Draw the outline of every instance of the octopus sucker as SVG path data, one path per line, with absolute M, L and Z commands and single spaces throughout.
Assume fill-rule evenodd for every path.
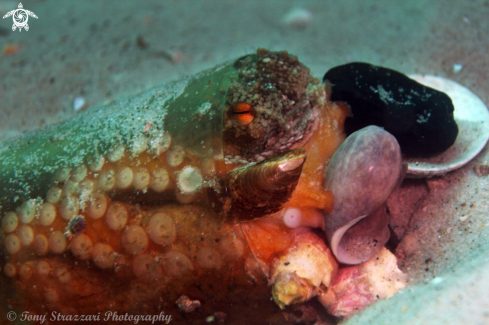
M 67 167 L 62 167 L 58 169 L 58 170 L 55 177 L 55 180 L 59 182 L 63 182 L 67 180 L 70 175 L 71 171 L 71 168 Z
M 57 186 L 52 186 L 48 191 L 46 195 L 46 201 L 53 204 L 58 202 L 61 198 L 62 193 L 62 189 L 61 188 Z
M 44 260 L 41 260 L 37 262 L 36 267 L 36 273 L 41 276 L 46 276 L 50 273 L 52 269 L 50 263 Z
M 7 252 L 11 254 L 15 254 L 19 251 L 21 247 L 21 243 L 19 238 L 18 236 L 14 234 L 9 234 L 5 239 L 5 245 Z
M 48 226 L 52 224 L 55 220 L 57 216 L 57 211 L 55 206 L 53 203 L 45 202 L 47 203 L 43 203 L 40 209 L 39 218 L 39 223 L 44 226 Z M 46 196 L 49 196 L 49 192 L 48 195 Z
M 12 278 L 16 276 L 17 272 L 17 270 L 14 264 L 12 263 L 6 263 L 4 267 L 4 272 L 6 276 Z
M 125 152 L 125 146 L 121 144 L 119 144 L 110 149 L 107 154 L 107 160 L 110 162 L 116 162 L 120 160 L 123 156 Z
M 35 236 L 33 243 L 34 250 L 36 254 L 40 256 L 45 255 L 48 253 L 49 249 L 49 244 L 48 240 L 46 236 L 41 234 L 39 234 Z
M 170 180 L 168 172 L 165 168 L 161 167 L 159 167 L 152 171 L 151 170 L 151 175 L 149 187 L 154 191 L 160 193 L 166 190 L 170 184 Z
M 108 269 L 113 267 L 115 262 L 116 256 L 118 254 L 116 254 L 111 246 L 107 244 L 101 243 L 97 243 L 93 248 L 92 254 L 95 265 L 102 269 Z
M 82 164 L 73 169 L 70 175 L 70 179 L 74 181 L 75 182 L 79 182 L 83 180 L 87 175 L 87 169 L 86 165 Z
M 67 240 L 63 232 L 59 231 L 53 231 L 49 237 L 48 242 L 49 251 L 55 254 L 59 254 L 64 253 L 67 248 L 68 245 Z
M 17 232 L 19 235 L 20 242 L 22 246 L 28 246 L 33 242 L 34 238 L 34 233 L 32 227 L 25 225 L 21 225 L 17 231 Z
M 62 218 L 69 221 L 70 220 L 75 216 L 79 214 L 78 213 L 80 208 L 80 203 L 79 198 L 73 195 L 68 195 L 63 198 L 60 203 L 59 207 L 59 211 Z
M 36 201 L 32 199 L 27 201 L 21 205 L 18 211 L 18 214 L 20 222 L 26 224 L 30 223 L 34 219 L 36 211 Z
M 176 231 L 176 226 L 174 220 L 169 216 L 163 212 L 159 212 L 152 215 L 148 224 L 146 230 L 151 240 L 157 244 L 162 245 L 169 245 L 173 243 L 176 239 L 177 234 Z
M 283 220 L 285 225 L 290 228 L 296 228 L 301 224 L 302 218 L 302 214 L 301 210 L 294 208 L 290 208 L 286 209 L 283 216 Z
M 12 211 L 11 211 L 7 213 L 6 213 L 4 217 L 2 219 L 2 229 L 7 233 L 13 232 L 15 229 L 16 231 L 19 221 L 18 217 L 16 213 Z
M 141 190 L 145 189 L 149 186 L 150 182 L 150 175 L 148 169 L 144 167 L 138 167 L 134 172 L 134 176 L 132 186 L 137 190 Z
M 133 169 L 127 166 L 122 166 L 117 170 L 116 175 L 116 184 L 119 189 L 125 189 L 129 187 L 130 187 L 133 182 L 134 174 Z
M 177 178 L 177 185 L 181 192 L 187 194 L 192 194 L 198 191 L 201 187 L 203 183 L 203 178 L 201 173 L 199 169 L 191 166 L 186 166 L 178 173 Z
M 128 210 L 124 204 L 119 202 L 112 202 L 106 213 L 106 221 L 108 228 L 114 231 L 118 231 L 124 229 L 128 220 L 128 214 L 129 214 Z
M 115 172 L 113 169 L 108 169 L 103 171 L 102 171 L 100 175 L 98 180 L 98 184 L 99 188 L 103 191 L 109 191 L 113 189 L 114 188 L 116 183 Z
M 77 258 L 81 260 L 88 260 L 92 258 L 93 248 L 93 244 L 90 238 L 83 234 L 81 234 L 73 238 L 70 243 L 70 249 L 73 255 Z
M 185 151 L 183 147 L 177 145 L 175 146 L 171 147 L 166 156 L 166 160 L 169 166 L 173 167 L 177 167 L 178 166 L 184 161 L 185 155 Z
M 147 235 L 142 227 L 135 225 L 131 225 L 125 229 L 121 238 L 121 242 L 124 249 L 129 255 L 136 255 L 145 251 L 148 245 L 148 239 Z
M 86 208 L 86 212 L 87 216 L 93 219 L 97 219 L 103 217 L 106 212 L 109 203 L 109 199 L 108 198 L 105 194 L 101 193 L 96 193 L 92 195 L 91 194 L 88 206 Z
M 103 167 L 105 163 L 105 158 L 103 155 L 99 154 L 89 158 L 88 161 L 88 166 L 90 170 L 90 171 L 95 172 L 100 171 Z

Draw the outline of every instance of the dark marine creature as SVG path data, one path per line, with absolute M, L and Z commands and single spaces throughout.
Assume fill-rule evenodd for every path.
M 413 157 L 426 157 L 435 155 L 446 150 L 454 143 L 458 133 L 458 128 L 453 115 L 454 109 L 451 99 L 444 93 L 420 84 L 402 73 L 386 68 L 365 63 L 355 62 L 332 68 L 325 75 L 323 79 L 330 86 L 331 101 L 346 101 L 351 108 L 351 115 L 345 120 L 345 131 L 348 135 L 369 125 L 376 125 L 384 128 L 396 138 L 404 154 Z

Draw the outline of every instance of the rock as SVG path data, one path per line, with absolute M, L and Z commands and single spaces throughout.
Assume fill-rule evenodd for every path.
M 345 131 L 348 135 L 368 125 L 375 125 L 383 127 L 396 138 L 400 145 L 402 153 L 412 157 L 429 157 L 445 151 L 454 143 L 458 133 L 458 127 L 453 117 L 454 108 L 450 97 L 444 93 L 422 85 L 403 74 L 393 70 L 365 63 L 355 62 L 333 68 L 326 73 L 323 80 L 330 88 L 331 101 L 345 101 L 351 106 L 351 116 L 345 120 Z
M 391 252 L 384 248 L 379 253 L 366 262 L 356 266 L 343 268 L 339 270 L 337 274 L 326 291 L 318 296 L 318 300 L 327 310 L 331 314 L 338 317 L 348 317 L 353 315 L 364 309 L 379 300 L 386 299 L 405 287 L 408 282 L 407 275 L 400 271 L 397 265 L 397 259 Z

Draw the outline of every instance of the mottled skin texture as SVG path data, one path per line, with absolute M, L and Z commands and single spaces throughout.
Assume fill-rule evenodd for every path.
M 231 107 L 235 102 L 244 102 L 251 105 L 254 110 L 254 119 L 250 124 L 243 126 L 233 122 L 232 113 L 229 109 L 224 123 L 225 157 L 227 162 L 237 163 L 256 162 L 261 161 L 278 153 L 297 148 L 307 142 L 315 129 L 318 113 L 315 97 L 310 95 L 312 89 L 319 84 L 319 80 L 309 76 L 309 69 L 299 62 L 296 56 L 288 54 L 288 52 L 270 52 L 261 48 L 256 55 L 246 56 L 236 61 L 235 66 L 238 70 L 238 80 L 231 84 L 226 101 L 227 106 Z
M 176 165 L 169 162 L 170 151 L 179 144 L 172 141 L 171 146 L 156 153 L 150 150 L 141 152 L 129 146 L 119 160 L 108 161 L 109 152 L 103 152 L 106 161 L 100 169 L 75 164 L 67 176 L 45 185 L 44 196 L 37 198 L 32 219 L 28 220 L 22 216 L 30 212 L 17 208 L 18 226 L 15 230 L 0 230 L 2 276 L 0 285 L 8 290 L 7 297 L 10 308 L 39 314 L 57 311 L 66 315 L 93 314 L 106 311 L 124 313 L 156 315 L 163 311 L 179 324 L 204 324 L 206 317 L 215 313 L 227 313 L 227 324 L 240 324 L 258 319 L 273 323 L 284 323 L 283 316 L 271 301 L 266 279 L 249 248 L 240 229 L 213 211 L 214 205 L 206 194 L 215 194 L 214 185 L 215 167 L 209 159 L 185 148 L 182 162 Z M 318 86 L 319 81 L 310 77 L 308 69 L 286 52 L 274 53 L 259 49 L 258 55 L 248 56 L 236 62 L 239 78 L 229 89 L 226 106 L 240 100 L 254 106 L 255 114 L 253 122 L 244 127 L 236 125 L 228 114 L 224 126 L 224 150 L 227 160 L 232 163 L 256 162 L 300 146 L 308 140 L 315 129 L 317 112 L 315 105 L 319 92 L 309 91 Z M 206 183 L 192 195 L 181 195 L 177 181 L 178 174 L 187 165 L 200 170 Z M 87 227 L 74 237 L 67 236 L 65 246 L 56 244 L 56 234 L 64 234 L 71 218 L 66 210 L 84 217 Z M 175 303 L 182 294 L 201 301 L 203 307 L 190 314 L 180 312 Z M 128 175 L 118 179 L 118 173 L 127 167 L 139 175 L 142 183 L 149 178 L 149 184 L 141 188 L 135 180 L 127 187 L 120 185 Z M 52 223 L 45 225 L 40 213 L 49 201 L 54 207 L 56 218 Z M 163 179 L 155 172 L 162 169 L 168 171 L 168 186 L 161 191 L 150 185 Z M 173 220 L 175 236 L 166 222 L 153 226 L 153 217 L 161 212 Z M 109 216 L 108 210 L 117 204 L 126 208 L 125 212 Z M 48 190 L 54 186 L 61 191 L 60 198 L 49 197 Z M 90 207 L 102 210 L 100 217 L 95 217 Z M 110 247 L 107 254 L 97 251 L 97 247 Z M 96 200 L 95 195 L 104 197 L 104 204 Z M 80 176 L 78 167 L 87 171 Z M 117 180 L 114 185 L 109 185 L 114 176 Z M 75 202 L 72 207 L 66 202 Z

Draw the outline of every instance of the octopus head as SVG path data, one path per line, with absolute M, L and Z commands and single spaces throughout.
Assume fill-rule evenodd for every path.
M 317 103 L 320 99 L 314 89 L 321 86 L 319 80 L 311 77 L 309 73 L 309 69 L 299 62 L 296 56 L 291 55 L 286 52 L 271 52 L 260 48 L 256 54 L 248 55 L 237 60 L 234 65 L 237 73 L 237 80 L 230 85 L 226 100 L 226 108 L 224 126 L 224 146 L 226 163 L 240 163 L 259 162 L 282 152 L 298 148 L 308 141 L 315 128 L 318 112 Z

